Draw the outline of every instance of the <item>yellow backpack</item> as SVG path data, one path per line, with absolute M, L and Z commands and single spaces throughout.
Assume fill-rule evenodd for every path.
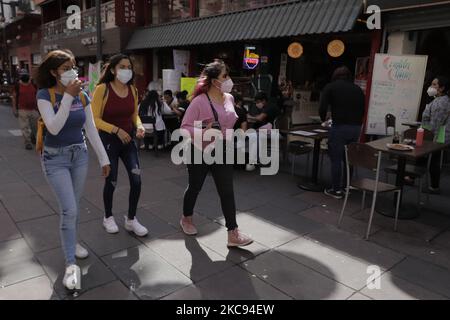
M 40 154 L 42 154 L 44 145 L 44 138 L 46 130 L 45 124 L 41 116 L 37 121 L 36 147 L 36 151 Z M 53 108 L 56 102 L 56 96 L 55 89 L 53 88 L 49 88 L 51 89 L 48 89 L 50 97 L 50 101 L 52 105 Z M 88 107 L 87 106 L 87 103 L 85 95 L 81 92 L 80 91 L 79 97 L 84 108 Z

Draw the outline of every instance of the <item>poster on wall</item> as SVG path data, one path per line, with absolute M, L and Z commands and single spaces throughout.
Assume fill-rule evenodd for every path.
M 99 61 L 98 63 L 92 64 L 90 62 L 89 66 L 88 79 L 89 83 L 88 87 L 89 95 L 92 96 L 92 92 L 93 94 L 95 88 L 99 81 L 101 72 L 101 65 Z
M 187 98 L 191 97 L 193 93 L 197 83 L 198 78 L 194 78 L 184 77 L 185 78 L 181 78 L 181 86 L 180 91 L 187 91 L 188 93 Z
M 184 50 L 176 50 L 174 49 L 173 51 L 174 69 L 181 72 L 184 76 L 188 76 L 189 74 L 190 51 Z
M 174 93 L 180 91 L 181 79 L 181 72 L 177 70 L 171 69 L 164 69 L 163 72 L 163 91 L 170 90 Z
M 369 69 L 370 57 L 364 57 L 360 58 L 357 58 L 355 72 L 355 84 L 358 85 L 362 89 L 364 93 L 366 92 L 367 84 L 369 73 Z
M 396 129 L 401 132 L 408 128 L 400 125 L 405 122 L 413 122 L 417 120 L 421 99 L 427 62 L 428 56 L 418 55 L 409 55 L 399 56 L 384 54 L 377 54 L 375 58 L 370 99 L 369 106 L 366 133 L 374 135 L 386 135 L 385 120 L 386 114 L 393 114 L 396 118 Z

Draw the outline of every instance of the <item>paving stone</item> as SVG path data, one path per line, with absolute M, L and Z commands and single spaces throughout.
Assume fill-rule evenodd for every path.
M 448 299 L 443 296 L 432 292 L 420 286 L 411 283 L 398 277 L 394 276 L 390 273 L 386 273 L 381 276 L 380 281 L 380 289 L 374 289 L 364 288 L 361 292 L 365 295 L 373 299 L 378 300 L 439 300 Z
M 3 199 L 3 203 L 12 218 L 15 222 L 19 222 L 31 219 L 36 218 L 52 215 L 56 214 L 51 207 L 47 204 L 38 196 L 34 195 L 35 196 L 23 197 L 15 197 Z
M 17 239 L 15 240 L 0 242 L 0 286 L 6 286 L 36 277 L 44 275 L 44 271 L 39 263 L 34 256 L 24 239 Z
M 4 209 L 3 208 L 1 204 L 0 205 L 0 242 L 5 241 L 17 239 L 22 237 L 19 230 L 17 228 L 15 224 Z
M 57 295 L 53 290 L 53 286 L 51 282 L 47 276 L 45 275 L 28 280 L 6 287 L 0 289 L 0 300 L 52 300 L 59 299 Z
M 60 247 L 61 246 L 60 233 L 60 217 L 56 215 L 40 218 L 22 222 L 17 224 L 18 227 L 21 231 L 25 239 L 31 248 L 35 252 L 39 252 Z
M 103 257 L 103 260 L 109 267 L 120 279 L 129 288 L 141 299 L 158 299 L 178 290 L 191 284 L 191 280 L 159 256 L 146 247 L 142 245 L 140 246 L 131 248 Z
M 203 281 L 191 285 L 165 297 L 164 300 L 252 300 L 290 300 L 291 298 L 255 276 L 237 266 L 210 277 Z
M 119 281 L 114 281 L 96 288 L 90 290 L 80 295 L 76 300 L 137 300 L 137 297 L 126 287 Z
M 267 252 L 253 259 L 243 263 L 243 267 L 265 281 L 283 292 L 296 299 L 306 300 L 331 299 L 345 299 L 351 296 L 354 292 L 353 290 L 298 263 L 277 252 Z M 325 273 L 332 274 L 331 269 Z
M 89 290 L 116 280 L 114 275 L 94 254 L 86 244 L 82 243 L 82 244 L 90 253 L 87 259 L 78 259 L 77 264 L 81 270 L 81 294 Z M 64 257 L 61 247 L 43 252 L 37 254 L 37 257 L 42 265 L 53 284 L 54 289 L 60 297 L 66 299 L 74 298 L 69 291 L 63 286 L 62 282 L 65 271 L 65 264 Z

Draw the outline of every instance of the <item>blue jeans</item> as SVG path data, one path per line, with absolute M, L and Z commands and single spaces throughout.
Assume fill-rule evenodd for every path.
M 141 172 L 138 154 L 138 150 L 135 141 L 132 141 L 128 144 L 123 144 L 117 136 L 100 131 L 100 136 L 110 161 L 111 171 L 105 182 L 103 195 L 105 211 L 105 217 L 108 218 L 112 216 L 113 195 L 117 184 L 119 163 L 119 159 L 121 159 L 128 173 L 130 183 L 129 204 L 128 218 L 133 219 L 135 218 L 141 191 Z
M 333 125 L 330 131 L 328 143 L 329 147 L 329 155 L 331 162 L 332 188 L 336 191 L 341 191 L 343 186 L 342 171 L 342 163 L 345 162 L 345 146 L 351 143 L 358 142 L 361 130 L 361 125 Z
M 77 240 L 77 226 L 79 218 L 79 205 L 87 174 L 88 168 L 88 154 L 86 144 L 77 144 L 72 146 L 57 148 L 44 147 L 41 161 L 44 173 L 50 185 L 57 197 L 61 215 L 60 228 L 62 247 L 67 265 L 74 264 L 76 260 L 75 257 L 75 251 Z

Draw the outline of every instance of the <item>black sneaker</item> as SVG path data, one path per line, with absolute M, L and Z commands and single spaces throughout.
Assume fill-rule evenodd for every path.
M 333 189 L 325 189 L 324 192 L 324 194 L 332 197 L 336 199 L 343 199 L 344 195 L 345 194 L 341 191 L 336 191 Z
M 438 188 L 434 188 L 430 187 L 425 189 L 421 192 L 425 194 L 436 195 L 440 195 L 441 193 L 440 189 Z

